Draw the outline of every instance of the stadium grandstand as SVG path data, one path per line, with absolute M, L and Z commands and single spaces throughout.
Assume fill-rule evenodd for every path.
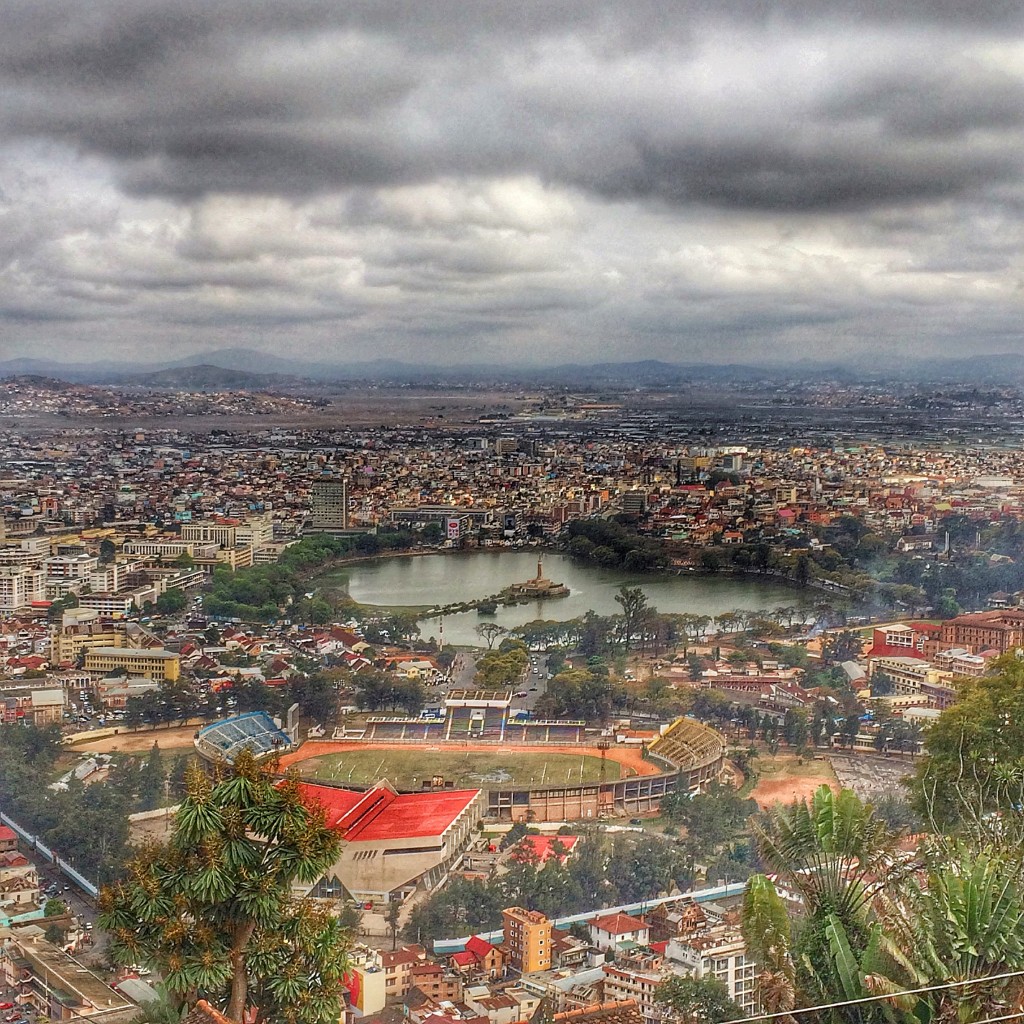
M 725 752 L 725 740 L 720 733 L 693 719 L 681 716 L 652 745 L 649 752 L 652 758 L 660 760 L 684 774 L 687 780 L 686 788 L 691 792 L 698 792 L 720 775 Z
M 265 711 L 253 711 L 215 722 L 199 730 L 194 741 L 197 752 L 205 758 L 216 761 L 224 760 L 232 763 L 241 749 L 249 749 L 258 756 L 283 752 L 292 748 L 293 741 L 289 734 Z
M 583 743 L 586 730 L 584 721 L 570 720 L 533 720 L 529 712 L 512 710 L 513 695 L 510 691 L 456 690 L 450 693 L 442 708 L 425 710 L 417 717 L 389 716 L 371 716 L 359 738 L 367 742 L 472 742 L 534 745 Z

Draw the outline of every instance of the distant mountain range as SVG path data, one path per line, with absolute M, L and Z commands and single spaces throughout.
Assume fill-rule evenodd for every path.
M 82 383 L 103 383 L 182 389 L 290 387 L 305 382 L 359 381 L 445 384 L 498 382 L 578 386 L 625 385 L 653 386 L 715 381 L 785 380 L 854 382 L 871 380 L 957 382 L 964 384 L 1024 384 L 1024 356 L 995 354 L 959 359 L 912 359 L 899 357 L 847 363 L 817 363 L 809 360 L 772 364 L 679 364 L 656 360 L 570 364 L 543 367 L 482 364 L 440 366 L 383 359 L 356 363 L 308 362 L 242 348 L 218 350 L 168 362 L 134 365 L 123 362 L 68 363 L 43 359 L 21 358 L 0 361 L 0 377 L 35 375 Z

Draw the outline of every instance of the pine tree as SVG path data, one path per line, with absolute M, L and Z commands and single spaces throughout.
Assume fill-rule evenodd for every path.
M 160 806 L 165 795 L 166 775 L 160 750 L 158 744 L 154 743 L 149 755 L 143 764 L 138 779 L 138 792 L 140 810 L 151 810 Z

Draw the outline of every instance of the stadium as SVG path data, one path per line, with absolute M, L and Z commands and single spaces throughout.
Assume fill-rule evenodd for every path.
M 505 821 L 569 821 L 653 812 L 665 794 L 678 790 L 697 793 L 722 774 L 726 741 L 718 732 L 692 719 L 678 718 L 647 750 L 588 732 L 581 721 L 538 721 L 511 710 L 512 694 L 487 691 L 454 691 L 443 708 L 414 717 L 376 717 L 356 730 L 336 730 L 333 739 L 313 739 L 281 757 L 282 767 L 295 767 L 301 776 L 317 783 L 362 790 L 384 778 L 400 792 L 436 792 L 465 786 L 485 791 L 487 817 Z
M 264 711 L 248 712 L 210 724 L 200 729 L 196 735 L 194 744 L 198 753 L 208 760 L 233 762 L 238 753 L 243 749 L 248 749 L 258 756 L 283 753 L 294 746 L 297 706 L 293 705 L 288 714 L 288 725 L 284 727 Z

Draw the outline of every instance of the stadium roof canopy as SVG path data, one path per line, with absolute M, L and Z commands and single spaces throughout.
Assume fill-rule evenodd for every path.
M 366 792 L 360 792 L 302 782 L 298 790 L 305 801 L 319 804 L 325 809 L 327 825 L 338 830 L 347 842 L 366 842 L 399 838 L 416 838 L 442 835 L 460 816 L 479 795 L 480 790 L 451 790 L 406 794 L 398 794 L 385 779 Z

